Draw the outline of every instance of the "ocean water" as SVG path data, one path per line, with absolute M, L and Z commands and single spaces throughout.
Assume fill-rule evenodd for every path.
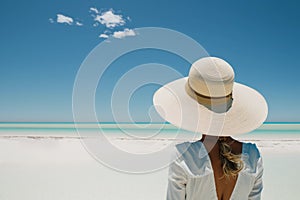
M 137 124 L 129 123 L 82 123 L 60 122 L 17 122 L 19 123 L 11 122 L 0 122 L 0 137 L 10 138 L 17 137 L 40 138 L 38 139 L 47 138 L 72 138 L 94 136 L 104 135 L 108 137 L 115 137 L 115 139 L 130 140 L 176 140 L 180 141 L 189 140 L 198 140 L 202 135 L 183 130 L 180 130 L 172 125 L 167 123 L 135 123 Z M 261 127 L 252 132 L 235 137 L 243 141 L 251 141 L 256 143 L 261 147 L 269 150 L 273 148 L 276 150 L 295 151 L 300 151 L 300 123 L 272 123 L 268 122 L 263 124 Z
M 154 132 L 167 133 L 182 132 L 186 134 L 191 134 L 190 132 L 178 129 L 172 125 L 168 123 L 91 123 L 55 122 L 0 122 L 0 135 L 25 135 L 29 133 L 40 136 L 52 134 L 55 135 L 68 136 L 73 134 L 77 130 L 94 131 L 101 130 L 105 132 L 117 132 L 122 133 L 125 131 L 136 131 L 142 133 L 151 131 Z M 300 134 L 300 123 L 289 123 L 285 122 L 279 123 L 267 122 L 257 129 L 252 132 L 244 135 L 269 135 L 267 134 L 280 135 L 285 134 L 291 135 L 295 135 Z

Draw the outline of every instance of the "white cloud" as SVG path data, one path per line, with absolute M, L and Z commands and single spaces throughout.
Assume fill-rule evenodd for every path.
M 125 27 L 124 31 L 117 31 L 113 33 L 113 37 L 121 39 L 122 38 L 129 36 L 135 36 L 136 34 L 134 31 L 134 30 L 126 28 Z
M 52 23 L 54 23 L 54 20 L 51 18 L 49 18 L 49 22 Z
M 102 38 L 107 38 L 110 37 L 106 34 L 100 34 L 99 37 Z
M 83 26 L 83 23 L 76 21 L 76 25 L 79 26 Z
M 97 15 L 99 13 L 98 9 L 93 7 L 91 7 L 90 10 L 91 12 L 95 12 Z
M 111 36 L 115 38 L 121 39 L 125 37 L 132 36 L 137 36 L 136 32 L 132 29 L 126 28 L 125 24 L 131 21 L 130 17 L 121 15 L 122 14 L 116 14 L 114 10 L 112 9 L 104 11 L 99 10 L 95 7 L 90 7 L 89 10 L 90 15 L 93 19 L 94 21 L 89 25 L 95 27 L 102 25 L 107 29 L 98 36 L 99 38 L 103 38 L 105 39 L 110 37 Z M 78 18 L 69 16 L 59 13 L 56 18 L 49 18 L 49 22 L 52 23 L 59 23 L 71 25 L 76 26 L 85 26 L 90 24 L 83 24 L 81 20 Z M 120 26 L 124 26 L 124 30 L 116 31 L 116 27 L 117 29 L 118 30 Z
M 109 10 L 109 11 L 104 12 L 99 15 L 96 15 L 94 19 L 94 20 L 99 22 L 104 25 L 108 28 L 113 28 L 119 26 L 121 26 L 125 24 L 125 20 L 124 20 L 122 15 L 120 15 L 114 14 L 113 10 Z
M 57 14 L 57 23 L 65 23 L 71 25 L 72 25 L 73 21 L 73 19 L 72 18 L 61 14 Z

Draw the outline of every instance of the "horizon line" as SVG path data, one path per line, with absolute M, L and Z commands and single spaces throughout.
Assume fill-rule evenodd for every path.
M 144 121 L 132 122 L 122 121 L 124 122 L 107 121 L 99 122 L 101 121 L 95 122 L 83 122 L 65 121 L 0 121 L 0 123 L 74 123 L 72 124 L 81 123 L 97 123 L 102 124 L 100 123 L 106 124 L 110 124 L 114 123 L 116 124 L 118 123 L 123 124 L 127 123 L 128 124 L 130 123 L 135 124 L 133 123 L 140 124 L 164 124 L 162 123 L 168 124 L 172 124 L 169 122 L 150 122 Z M 300 121 L 266 121 L 262 123 L 265 124 L 274 124 L 278 123 L 287 124 L 299 124 L 300 122 Z

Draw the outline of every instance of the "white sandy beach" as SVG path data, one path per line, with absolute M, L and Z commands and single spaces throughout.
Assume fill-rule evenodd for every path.
M 0 200 L 17 200 L 21 199 L 28 200 L 94 200 L 98 199 L 105 200 L 161 200 L 165 199 L 167 183 L 167 168 L 162 169 L 154 172 L 141 174 L 131 174 L 119 172 L 105 166 L 95 160 L 85 149 L 76 135 L 67 137 L 53 136 L 10 136 L 0 136 Z M 265 170 L 264 177 L 264 184 L 263 199 L 267 200 L 282 199 L 296 200 L 300 198 L 300 193 L 297 182 L 300 177 L 298 170 L 300 167 L 300 139 L 297 135 L 293 135 L 283 138 L 280 135 L 259 137 L 255 133 L 255 137 L 250 135 L 241 136 L 241 140 L 256 142 L 260 149 L 264 159 Z M 130 145 L 131 150 L 142 148 L 156 148 L 160 145 L 162 147 L 167 144 L 165 140 L 157 141 L 147 141 L 131 140 L 114 138 L 116 144 L 125 147 Z

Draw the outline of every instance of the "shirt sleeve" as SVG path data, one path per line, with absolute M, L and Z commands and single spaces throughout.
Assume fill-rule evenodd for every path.
M 175 151 L 174 156 L 172 156 L 173 159 L 171 160 L 172 162 L 169 167 L 168 182 L 167 196 L 167 200 L 185 200 L 186 192 L 186 186 L 187 178 L 186 174 L 184 170 L 181 166 L 180 164 L 182 161 L 182 159 L 177 151 Z
M 262 159 L 260 156 L 257 163 L 257 174 L 251 193 L 250 191 L 249 200 L 260 200 L 261 198 L 261 194 L 263 187 L 263 183 L 262 179 L 263 175 L 263 164 Z

